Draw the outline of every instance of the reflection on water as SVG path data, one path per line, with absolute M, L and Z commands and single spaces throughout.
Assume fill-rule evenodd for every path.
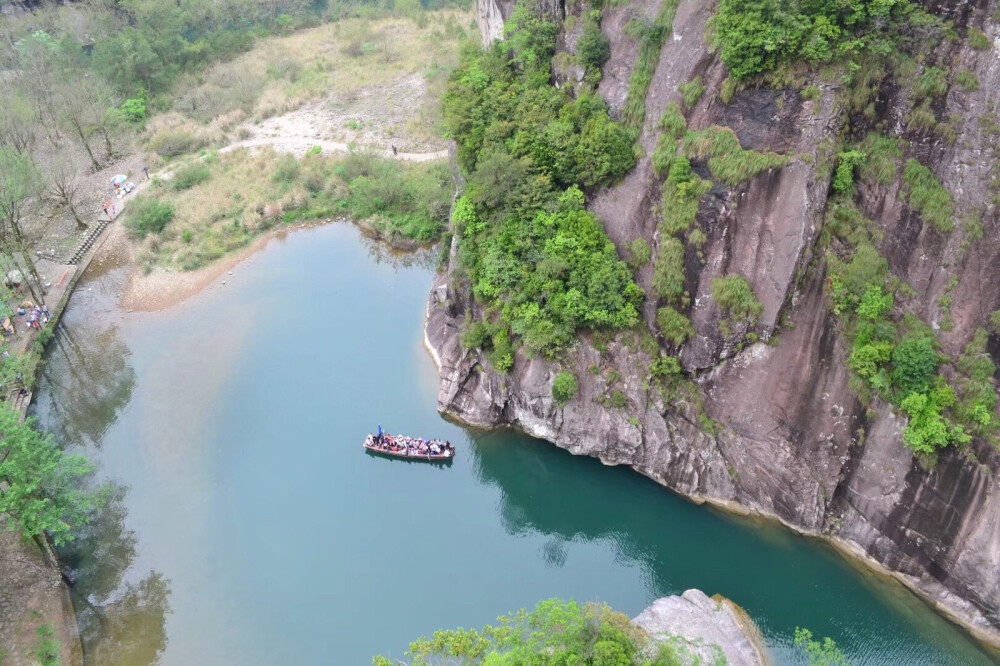
M 165 624 L 169 608 L 169 583 L 163 575 L 152 570 L 137 576 L 131 569 L 136 558 L 137 534 L 126 526 L 128 493 L 125 487 L 113 481 L 106 484 L 107 500 L 86 525 L 76 531 L 74 540 L 59 549 L 65 576 L 69 582 L 87 665 L 149 666 L 157 662 L 167 640 Z M 70 308 L 46 352 L 46 361 L 40 376 L 41 389 L 33 408 L 46 426 L 64 446 L 99 450 L 106 434 L 129 405 L 136 383 L 136 373 L 130 362 L 130 354 L 118 327 L 120 315 L 114 303 L 126 273 L 106 264 L 88 274 L 87 289 L 91 293 L 81 297 L 88 304 L 83 308 Z
M 98 326 L 82 329 L 77 326 L 59 326 L 47 353 L 46 361 L 41 374 L 42 383 L 47 387 L 47 409 L 51 410 L 47 420 L 53 428 L 57 440 L 68 446 L 100 446 L 104 434 L 131 399 L 136 379 L 135 372 L 129 362 L 129 351 L 120 339 L 117 327 L 113 325 Z
M 733 598 L 758 621 L 779 662 L 791 659 L 787 644 L 797 624 L 837 639 L 857 664 L 988 663 L 981 650 L 901 588 L 858 573 L 820 544 L 684 502 L 643 478 L 511 433 L 471 434 L 437 416 L 432 362 L 418 345 L 434 252 L 398 256 L 359 236 L 350 226 L 335 225 L 291 234 L 236 269 L 228 281 L 167 312 L 125 316 L 114 305 L 124 272 L 114 269 L 93 276 L 69 307 L 42 380 L 36 408 L 42 424 L 95 457 L 104 476 L 130 486 L 113 488 L 113 500 L 65 552 L 89 663 L 110 666 L 221 664 L 365 664 L 376 653 L 401 654 L 409 640 L 442 627 L 478 625 L 549 596 L 605 601 L 633 616 L 655 598 L 694 587 Z M 363 454 L 359 442 L 380 423 L 392 432 L 448 438 L 459 447 L 453 465 L 439 466 Z
M 86 663 L 95 665 L 149 666 L 155 663 L 166 644 L 165 620 L 169 611 L 169 583 L 161 574 L 151 571 L 136 582 L 123 582 L 124 575 L 132 564 L 136 553 L 136 534 L 124 525 L 126 490 L 112 484 L 109 502 L 94 517 L 90 524 L 79 531 L 76 539 L 60 551 L 71 587 Z

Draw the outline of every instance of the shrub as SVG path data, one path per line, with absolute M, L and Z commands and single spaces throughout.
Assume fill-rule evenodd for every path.
M 734 274 L 719 278 L 713 278 L 711 286 L 713 297 L 726 318 L 736 321 L 748 321 L 752 326 L 756 323 L 764 307 L 757 298 L 751 286 L 743 276 L 738 274 Z
M 730 104 L 734 98 L 738 85 L 735 79 L 728 77 L 721 83 L 719 94 L 719 99 L 725 104 Z
M 853 196 L 854 190 L 854 174 L 855 168 L 863 164 L 866 158 L 865 154 L 857 150 L 849 150 L 841 152 L 838 158 L 838 164 L 832 184 L 832 187 L 835 192 L 849 196 Z
M 942 415 L 943 410 L 955 404 L 955 394 L 953 389 L 940 381 L 933 390 L 925 393 L 914 392 L 906 396 L 899 405 L 909 416 L 909 422 L 904 433 L 904 442 L 915 452 L 929 454 L 952 443 L 965 443 L 970 439 L 961 426 L 952 424 Z
M 930 222 L 940 233 L 950 233 L 954 227 L 953 215 L 954 210 L 951 196 L 936 178 L 931 170 L 914 159 L 910 159 L 905 163 L 903 176 L 905 182 L 909 189 L 908 200 L 909 206 L 919 213 L 922 218 Z
M 679 85 L 677 90 L 681 93 L 685 107 L 690 108 L 696 105 L 704 93 L 706 89 L 701 77 L 696 77 L 689 82 Z
M 271 176 L 272 182 L 288 185 L 294 183 L 298 177 L 300 169 L 300 161 L 291 155 L 283 155 L 278 161 Z
M 662 335 L 675 346 L 680 346 L 688 339 L 694 335 L 694 330 L 688 318 L 683 314 L 669 306 L 660 308 L 657 311 L 656 321 Z
M 173 218 L 175 213 L 174 206 L 170 203 L 154 198 L 139 197 L 131 202 L 125 211 L 126 218 L 124 224 L 131 231 L 133 235 L 142 238 L 151 233 L 160 233 Z
M 918 333 L 905 336 L 892 352 L 893 383 L 901 389 L 904 395 L 915 392 L 925 392 L 930 389 L 931 382 L 937 370 L 940 360 L 934 346 L 933 338 L 928 335 Z
M 990 327 L 994 334 L 1000 335 L 1000 310 L 996 310 L 990 315 L 989 319 L 989 323 Z
M 642 238 L 635 238 L 630 245 L 630 255 L 627 263 L 633 271 L 646 264 L 651 259 L 651 249 L 648 243 Z
M 552 396 L 556 403 L 561 406 L 566 404 L 576 396 L 578 392 L 578 380 L 572 373 L 564 371 L 560 373 L 554 378 L 552 386 Z
M 597 22 L 592 20 L 587 20 L 578 43 L 577 53 L 580 63 L 586 68 L 600 69 L 610 55 L 610 41 L 602 32 Z
M 170 182 L 172 189 L 177 190 L 184 190 L 201 183 L 209 179 L 211 174 L 208 165 L 201 163 L 194 163 L 181 168 L 175 172 Z
M 149 141 L 150 150 L 164 157 L 174 157 L 185 153 L 189 153 L 204 147 L 205 141 L 191 132 L 181 129 L 165 129 L 155 134 Z
M 811 84 L 804 87 L 800 92 L 801 99 L 805 101 L 813 101 L 818 100 L 821 96 L 821 91 L 818 86 Z

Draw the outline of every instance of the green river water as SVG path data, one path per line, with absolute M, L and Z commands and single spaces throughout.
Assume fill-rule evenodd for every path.
M 770 524 L 748 521 L 689 503 L 628 469 L 610 468 L 514 433 L 469 433 L 436 414 L 436 371 L 422 344 L 422 319 L 432 271 L 419 257 L 408 266 L 381 254 L 350 225 L 336 224 L 292 233 L 240 265 L 199 295 L 162 313 L 128 314 L 115 305 L 126 269 L 94 266 L 73 298 L 49 354 L 35 408 L 42 424 L 67 443 L 84 449 L 99 465 L 99 476 L 129 488 L 66 556 L 73 566 L 76 602 L 90 663 L 108 666 L 278 665 L 366 664 L 377 652 L 401 657 L 408 641 L 435 628 L 480 625 L 501 614 L 552 596 L 603 601 L 633 616 L 656 598 L 694 587 L 734 599 L 758 622 L 778 663 L 796 663 L 790 640 L 797 625 L 834 638 L 857 664 L 987 664 L 989 655 L 899 585 L 865 573 L 823 545 Z M 459 449 L 450 468 L 370 457 L 361 451 L 361 439 L 380 423 L 387 431 L 449 438 Z

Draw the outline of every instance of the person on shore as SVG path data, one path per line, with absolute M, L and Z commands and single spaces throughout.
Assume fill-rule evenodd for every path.
M 392 143 L 391 146 L 392 154 L 395 156 L 399 155 L 398 154 L 398 150 L 396 144 Z

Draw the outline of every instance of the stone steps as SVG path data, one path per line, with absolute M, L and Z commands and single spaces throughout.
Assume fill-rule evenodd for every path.
M 81 243 L 69 256 L 64 263 L 71 265 L 78 265 L 92 247 L 100 235 L 110 222 L 109 220 L 99 220 L 88 232 Z

